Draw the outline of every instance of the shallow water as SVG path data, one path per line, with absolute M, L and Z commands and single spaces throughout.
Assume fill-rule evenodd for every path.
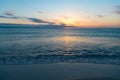
M 82 63 L 86 63 L 105 64 L 115 64 L 119 65 L 120 63 L 120 28 L 72 28 L 53 26 L 55 27 L 50 26 L 52 27 L 37 27 L 31 26 L 33 27 L 25 26 L 18 27 L 16 26 L 0 26 L 0 64 L 27 64 L 46 63 L 56 63 L 63 62 Z
M 93 64 L 81 63 L 83 64 L 79 63 L 59 63 L 55 64 L 43 64 L 27 65 L 1 65 L 0 68 L 0 79 L 3 80 L 120 80 L 120 75 L 119 77 L 120 71 L 120 67 L 115 65 L 111 65 Z

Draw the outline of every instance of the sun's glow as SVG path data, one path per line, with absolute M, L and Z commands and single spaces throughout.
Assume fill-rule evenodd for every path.
M 62 21 L 68 26 L 75 26 L 75 23 L 73 19 L 66 19 Z
M 61 17 L 56 20 L 55 21 L 56 24 L 63 24 L 67 26 L 78 26 L 78 20 L 76 18 L 63 16 Z

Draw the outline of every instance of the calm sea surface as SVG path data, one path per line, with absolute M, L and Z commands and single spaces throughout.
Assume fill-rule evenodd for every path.
M 120 28 L 74 28 L 56 27 L 33 27 L 27 27 L 23 26 L 19 27 L 15 26 L 0 26 L 0 64 L 30 64 L 49 63 L 58 63 L 62 62 L 79 63 L 86 63 L 103 64 L 107 64 L 120 65 Z

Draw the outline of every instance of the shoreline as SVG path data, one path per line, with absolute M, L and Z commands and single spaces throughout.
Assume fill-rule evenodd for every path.
M 0 79 L 3 80 L 120 80 L 120 76 L 119 75 L 120 73 L 120 69 L 119 65 L 111 65 L 97 64 L 81 63 L 55 63 L 53 64 L 41 64 L 25 65 L 0 65 Z

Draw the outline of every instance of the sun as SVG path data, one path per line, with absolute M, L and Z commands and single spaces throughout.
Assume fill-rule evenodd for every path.
M 75 19 L 70 17 L 65 16 L 62 16 L 59 18 L 59 22 L 65 24 L 67 26 L 75 26 L 76 24 L 75 23 Z
M 74 17 L 70 16 L 71 17 L 67 16 L 62 16 L 58 17 L 55 21 L 54 19 L 54 22 L 59 25 L 64 24 L 66 26 L 71 26 L 69 27 L 75 26 L 79 26 L 80 23 L 79 20 Z
M 75 21 L 72 19 L 67 19 L 63 20 L 63 23 L 67 25 L 65 26 L 75 26 Z

